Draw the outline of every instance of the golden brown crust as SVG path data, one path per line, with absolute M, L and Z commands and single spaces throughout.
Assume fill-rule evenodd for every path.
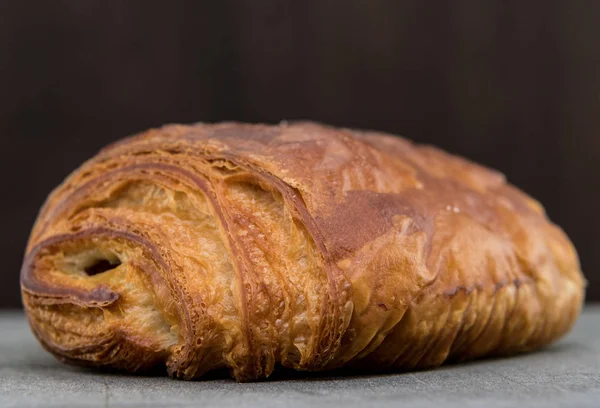
M 213 369 L 228 368 L 238 381 L 267 377 L 278 364 L 301 370 L 324 370 L 346 365 L 370 369 L 410 369 L 437 366 L 445 361 L 521 352 L 547 345 L 568 331 L 580 312 L 585 287 L 575 250 L 564 233 L 547 219 L 541 205 L 506 182 L 501 174 L 432 148 L 380 133 L 337 129 L 312 123 L 282 124 L 278 126 L 225 123 L 167 126 L 125 139 L 106 148 L 68 177 L 49 197 L 32 231 L 21 275 L 23 299 L 32 329 L 45 348 L 66 362 L 136 371 L 164 364 L 173 377 L 194 379 Z M 97 274 L 85 273 L 93 264 L 107 271 Z

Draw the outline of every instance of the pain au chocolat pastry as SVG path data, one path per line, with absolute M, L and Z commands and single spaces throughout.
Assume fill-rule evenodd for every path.
M 227 368 L 237 381 L 265 378 L 279 365 L 300 370 L 327 370 L 344 366 L 362 370 L 412 370 L 491 355 L 506 355 L 532 350 L 551 343 L 569 330 L 581 310 L 585 284 L 574 248 L 564 233 L 547 219 L 540 204 L 504 181 L 503 175 L 437 149 L 380 133 L 338 129 L 311 123 L 283 124 L 276 126 L 228 123 L 166 126 L 112 144 L 74 172 L 49 196 L 32 231 L 21 274 L 23 300 L 31 328 L 43 346 L 64 362 L 136 372 L 162 366 L 175 378 L 195 379 L 214 369 Z

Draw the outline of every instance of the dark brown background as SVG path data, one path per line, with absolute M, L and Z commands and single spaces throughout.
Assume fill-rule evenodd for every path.
M 377 129 L 402 134 L 420 142 L 432 143 L 503 171 L 511 181 L 544 203 L 551 218 L 564 228 L 576 244 L 589 282 L 588 299 L 600 300 L 600 218 L 597 213 L 600 203 L 600 2 L 596 1 L 348 1 L 142 1 L 0 1 L 0 154 L 2 230 L 0 234 L 2 269 L 0 276 L 0 307 L 19 306 L 18 276 L 25 242 L 37 212 L 47 193 L 83 160 L 107 143 L 131 133 L 168 122 L 218 121 L 228 119 L 277 122 L 282 119 L 312 119 L 339 125 Z

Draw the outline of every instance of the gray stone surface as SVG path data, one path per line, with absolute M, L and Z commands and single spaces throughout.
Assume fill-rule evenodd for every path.
M 295 375 L 258 383 L 238 384 L 226 378 L 192 382 L 177 381 L 164 377 L 124 376 L 68 367 L 57 362 L 37 344 L 20 313 L 0 313 L 0 407 L 146 407 L 150 406 L 199 407 L 204 406 L 235 407 L 344 407 L 387 406 L 434 407 L 477 407 L 481 406 L 502 407 L 522 406 L 535 407 L 600 407 L 600 306 L 587 308 L 569 336 L 544 351 L 511 358 L 482 361 L 421 372 L 402 374 L 354 376 Z

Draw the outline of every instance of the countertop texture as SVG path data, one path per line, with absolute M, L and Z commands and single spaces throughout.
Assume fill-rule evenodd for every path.
M 23 314 L 19 312 L 0 312 L 0 407 L 205 407 L 210 406 L 243 408 L 248 407 L 366 407 L 370 406 L 393 407 L 401 406 L 420 407 L 568 407 L 600 407 L 600 306 L 589 306 L 584 312 L 571 333 L 553 346 L 538 352 L 505 359 L 494 359 L 444 367 L 434 370 L 411 373 L 372 375 L 285 373 L 263 382 L 238 384 L 231 380 L 222 378 L 191 382 L 176 381 L 166 377 L 127 376 L 64 366 L 41 348 L 30 332 Z

